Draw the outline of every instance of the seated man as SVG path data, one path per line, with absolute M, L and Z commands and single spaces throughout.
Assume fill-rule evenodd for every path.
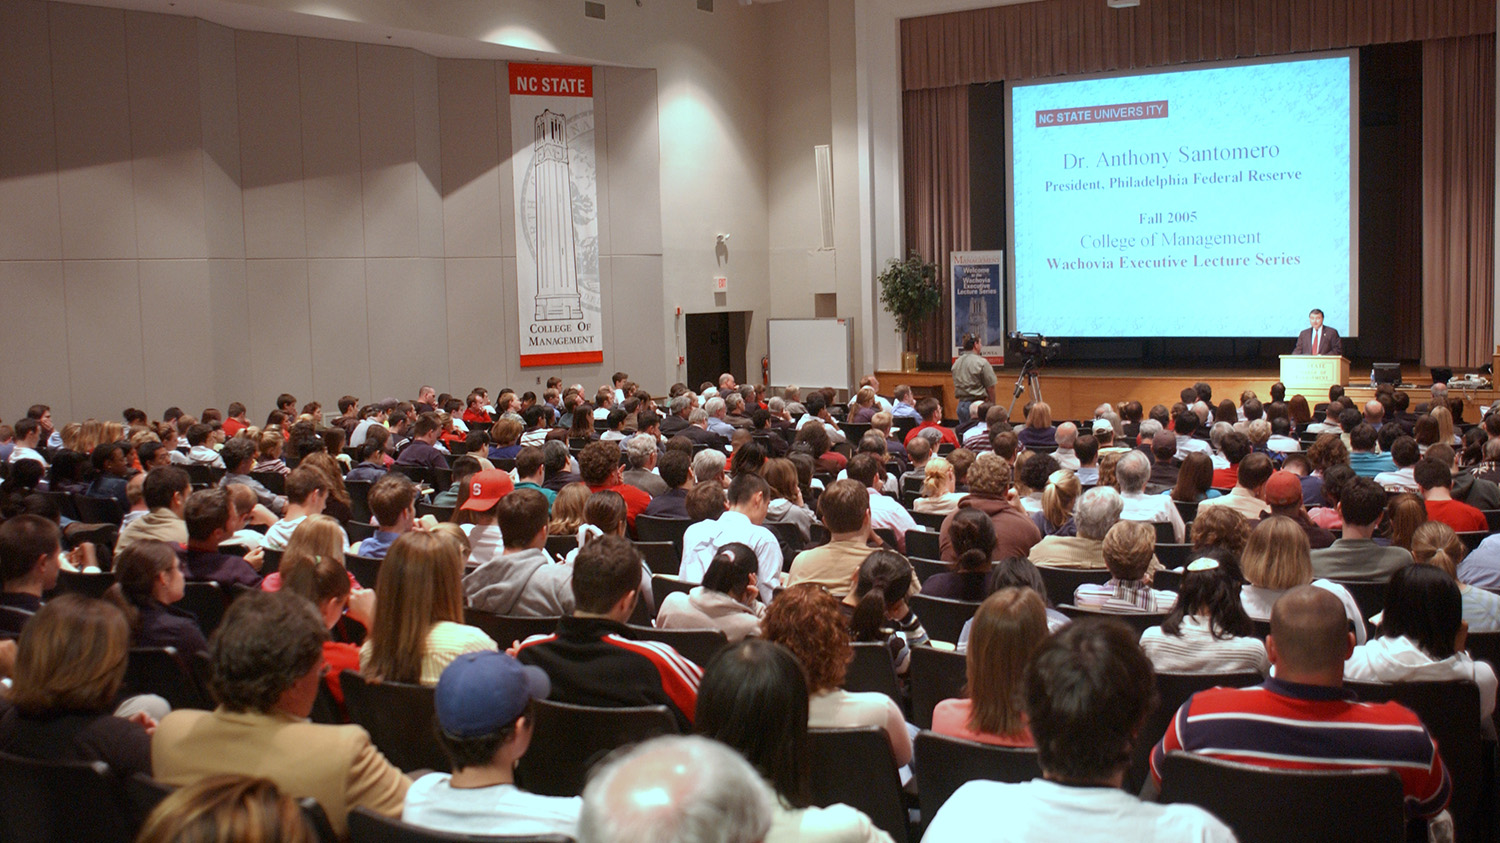
M 684 733 L 691 730 L 701 670 L 664 643 L 633 640 L 626 622 L 632 614 L 641 589 L 642 557 L 628 540 L 617 536 L 604 536 L 591 541 L 576 554 L 571 584 L 575 605 L 574 613 L 563 617 L 555 634 L 535 636 L 521 643 L 516 657 L 524 664 L 540 666 L 551 678 L 554 699 L 566 703 L 597 706 L 667 705 Z
M 378 480 L 372 487 L 368 495 L 368 505 L 379 526 L 375 535 L 362 541 L 358 546 L 356 555 L 383 560 L 390 546 L 400 535 L 411 530 L 415 520 L 415 504 L 418 494 L 418 489 L 411 479 L 401 474 L 392 472 Z
M 24 514 L 12 517 L 0 525 L 0 606 L 0 631 L 14 637 L 20 634 L 24 625 L 43 606 L 42 595 L 55 587 L 60 569 L 61 535 L 57 525 L 45 518 L 35 515 Z
M 411 781 L 383 757 L 360 725 L 318 725 L 307 721 L 322 682 L 323 644 L 329 637 L 322 620 L 305 599 L 289 593 L 252 592 L 235 600 L 212 639 L 209 655 L 213 665 L 211 686 L 219 705 L 213 712 L 181 708 L 160 721 L 152 739 L 152 770 L 155 780 L 181 787 L 210 776 L 227 774 L 260 776 L 274 781 L 281 790 L 295 797 L 314 797 L 324 809 L 336 832 L 346 835 L 348 811 L 359 806 L 387 816 L 399 816 Z
M 279 516 L 285 511 L 286 497 L 272 492 L 257 480 L 250 476 L 258 450 L 256 444 L 250 440 L 241 438 L 232 440 L 226 443 L 220 454 L 226 466 L 226 472 L 220 483 L 221 487 L 233 484 L 244 485 L 256 492 L 258 501 Z
M 916 409 L 922 419 L 921 424 L 909 431 L 904 438 L 903 443 L 909 450 L 914 438 L 919 435 L 925 430 L 932 429 L 940 436 L 941 441 L 956 447 L 960 444 L 953 430 L 941 425 L 943 405 L 936 399 L 929 396 L 923 398 L 917 402 Z
M 896 550 L 905 554 L 906 549 L 905 536 L 908 531 L 919 529 L 910 513 L 896 499 L 886 496 L 880 487 L 881 464 L 868 453 L 856 454 L 849 462 L 848 477 L 865 486 L 870 499 L 871 529 L 888 528 L 895 534 Z
M 653 497 L 643 514 L 659 518 L 687 518 L 688 514 L 685 507 L 688 492 L 694 485 L 691 469 L 692 458 L 689 454 L 678 450 L 669 450 L 660 456 L 657 467 L 660 478 L 668 488 L 666 492 Z
M 1425 502 L 1428 519 L 1446 523 L 1457 532 L 1488 532 L 1487 518 L 1479 509 L 1454 499 L 1452 495 L 1453 478 L 1448 465 L 1436 458 L 1429 456 L 1420 460 L 1414 468 L 1414 476 Z
M 622 482 L 645 492 L 653 498 L 666 493 L 670 487 L 653 469 L 657 469 L 659 452 L 657 439 L 649 434 L 642 433 L 631 437 L 624 442 L 624 450 L 631 467 L 622 473 Z
M 759 564 L 759 591 L 762 602 L 769 604 L 775 589 L 780 587 L 783 557 L 779 542 L 771 531 L 763 526 L 773 492 L 765 480 L 756 474 L 737 474 L 730 483 L 727 493 L 728 509 L 716 519 L 699 521 L 688 528 L 683 537 L 683 552 L 679 574 L 685 582 L 701 583 L 705 572 L 718 550 L 728 543 L 738 542 L 747 545 L 755 554 Z
M 569 614 L 574 608 L 571 580 L 574 566 L 554 563 L 546 550 L 548 514 L 546 501 L 539 491 L 517 489 L 492 502 L 473 495 L 463 509 L 482 512 L 480 524 L 491 521 L 496 523 L 503 538 L 503 554 L 473 558 L 480 566 L 463 578 L 467 604 L 476 609 L 503 615 L 554 617 Z
M 1050 535 L 1045 537 L 1032 548 L 1029 558 L 1035 565 L 1062 568 L 1104 569 L 1103 542 L 1112 527 L 1118 522 L 1123 505 L 1120 495 L 1111 487 L 1105 486 L 1092 489 L 1084 493 L 1075 506 L 1074 517 L 1077 536 Z
M 1355 477 L 1343 485 L 1336 508 L 1342 520 L 1342 535 L 1327 548 L 1312 551 L 1311 561 L 1314 578 L 1346 582 L 1386 583 L 1395 571 L 1414 562 L 1411 553 L 1401 547 L 1379 545 L 1372 538 L 1385 513 L 1387 494 L 1376 481 L 1368 478 Z
M 214 581 L 226 589 L 238 584 L 254 588 L 260 586 L 261 578 L 248 559 L 259 559 L 262 552 L 258 547 L 244 558 L 219 551 L 220 543 L 233 534 L 239 522 L 236 511 L 225 488 L 199 490 L 190 496 L 185 506 L 185 516 L 188 537 L 186 545 L 179 553 L 187 581 Z
M 87 497 L 112 499 L 119 503 L 122 512 L 129 509 L 130 502 L 126 493 L 127 478 L 131 471 L 124 444 L 117 442 L 100 444 L 93 449 L 90 458 L 96 477 L 87 490 Z
M 1120 491 L 1123 507 L 1120 516 L 1121 520 L 1151 523 L 1167 523 L 1172 525 L 1173 541 L 1180 543 L 1185 540 L 1185 525 L 1177 508 L 1169 496 L 1157 494 L 1145 494 L 1145 487 L 1151 472 L 1150 460 L 1138 450 L 1121 457 L 1116 466 L 1116 478 Z M 1261 456 L 1269 468 L 1269 460 Z
M 1160 784 L 1162 760 L 1168 751 L 1185 751 L 1241 763 L 1276 768 L 1311 770 L 1369 769 L 1387 766 L 1401 777 L 1409 817 L 1433 817 L 1444 809 L 1452 792 L 1449 777 L 1436 746 L 1418 716 L 1398 703 L 1361 703 L 1343 689 L 1344 665 L 1356 644 L 1343 604 L 1330 591 L 1314 586 L 1298 586 L 1281 597 L 1273 607 L 1266 647 L 1275 674 L 1257 687 L 1240 689 L 1218 688 L 1197 693 L 1180 708 L 1151 757 L 1153 779 Z
M 1390 450 L 1390 457 L 1394 465 L 1394 470 L 1381 472 L 1375 475 L 1374 479 L 1383 489 L 1393 492 L 1403 492 L 1420 493 L 1420 488 L 1414 479 L 1414 467 L 1421 457 L 1420 447 L 1414 438 L 1404 435 L 1397 438 L 1392 444 Z
M 831 542 L 805 550 L 797 554 L 786 577 L 785 587 L 809 582 L 822 586 L 836 597 L 843 598 L 849 592 L 854 574 L 875 549 L 869 543 L 873 537 L 870 522 L 870 495 L 858 481 L 847 479 L 833 482 L 821 495 L 819 504 L 824 524 L 831 533 Z
M 1133 521 L 1121 521 L 1110 528 L 1102 544 L 1103 560 L 1112 577 L 1106 584 L 1084 584 L 1077 587 L 1074 594 L 1074 604 L 1080 607 L 1110 612 L 1129 612 L 1162 613 L 1170 611 L 1176 603 L 1177 596 L 1174 592 L 1152 589 L 1149 575 L 1154 557 L 1154 529 L 1144 523 Z
M 212 445 L 213 429 L 211 425 L 199 423 L 190 426 L 186 432 L 185 439 L 190 448 L 185 457 L 185 463 L 190 464 L 207 465 L 213 467 L 224 468 L 225 464 L 219 453 Z
M 311 468 L 300 467 L 288 474 L 284 482 L 287 504 L 282 518 L 268 529 L 261 546 L 269 550 L 284 550 L 294 531 L 310 515 L 322 514 L 328 498 L 327 484 L 320 474 Z M 347 548 L 348 544 L 346 535 L 344 543 Z
M 1281 516 L 1290 518 L 1306 533 L 1311 549 L 1315 551 L 1328 548 L 1334 543 L 1335 537 L 1329 530 L 1313 522 L 1304 506 L 1301 479 L 1296 473 L 1285 471 L 1275 471 L 1263 487 L 1262 496 L 1270 508 L 1264 517 Z
M 1121 788 L 1134 744 L 1157 699 L 1152 667 L 1130 630 L 1116 621 L 1069 625 L 1043 642 L 1026 671 L 1025 708 L 1043 777 L 1015 785 L 977 779 L 961 786 L 937 813 L 925 833 L 924 843 L 1021 843 L 1044 840 L 1099 841 L 1151 840 L 1157 843 L 1232 843 L 1235 835 L 1211 814 L 1193 805 L 1164 805 L 1141 801 Z
M 1200 513 L 1205 507 L 1218 506 L 1227 506 L 1238 512 L 1248 520 L 1253 521 L 1263 517 L 1270 509 L 1261 495 L 1275 468 L 1267 455 L 1254 453 L 1242 459 L 1234 487 L 1225 495 L 1199 502 Z
M 436 686 L 434 700 L 438 724 L 437 741 L 450 760 L 454 773 L 431 773 L 414 781 L 406 795 L 402 818 L 405 823 L 444 832 L 478 835 L 539 835 L 556 834 L 576 837 L 581 798 L 533 795 L 515 787 L 514 768 L 529 746 L 533 730 L 532 700 L 546 698 L 551 687 L 544 671 L 522 665 L 506 654 L 491 651 L 463 654 L 445 668 Z
M 1348 433 L 1349 457 L 1349 464 L 1356 474 L 1363 477 L 1374 477 L 1381 473 L 1394 471 L 1396 466 L 1390 455 L 1378 452 L 1378 432 L 1368 424 L 1359 421 Z
M 1237 484 L 1239 466 L 1243 459 L 1252 453 L 1253 449 L 1251 441 L 1248 436 L 1237 431 L 1230 431 L 1222 440 L 1221 452 L 1228 464 L 1226 468 L 1217 468 L 1213 471 L 1212 488 L 1231 489 Z
M 187 543 L 188 533 L 184 518 L 184 505 L 192 491 L 190 479 L 185 470 L 170 466 L 150 470 L 143 481 L 142 496 L 148 511 L 145 515 L 132 519 L 121 530 L 114 549 L 117 555 L 138 540 L 159 540 L 180 546 Z
M 1077 424 L 1070 422 L 1063 422 L 1057 426 L 1054 436 L 1057 446 L 1052 455 L 1057 464 L 1057 468 L 1077 471 L 1080 463 L 1075 452 L 1075 447 L 1078 436 Z
M 466 454 L 455 459 L 452 464 L 452 482 L 449 488 L 434 495 L 431 500 L 432 506 L 453 508 L 458 505 L 461 490 L 466 488 L 471 478 L 484 468 L 477 457 Z M 539 474 L 540 464 L 539 450 L 536 465 Z
M 608 490 L 618 492 L 627 504 L 627 519 L 630 529 L 634 529 L 635 518 L 647 508 L 651 499 L 650 495 L 640 489 L 622 482 L 623 469 L 618 444 L 611 442 L 594 442 L 584 448 L 578 455 L 579 470 L 583 481 L 592 492 Z
M 1011 485 L 1011 463 L 997 451 L 978 455 L 966 474 L 970 493 L 959 501 L 957 509 L 976 508 L 989 516 L 994 526 L 997 543 L 992 558 L 1003 559 L 1012 556 L 1028 556 L 1031 550 L 1041 539 L 1041 533 L 1032 520 L 1010 499 Z M 951 512 L 944 520 L 940 528 L 940 560 L 953 563 L 957 558 L 952 545 L 950 531 L 953 516 Z

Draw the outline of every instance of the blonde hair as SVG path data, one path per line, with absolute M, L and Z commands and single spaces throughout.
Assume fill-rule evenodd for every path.
M 440 535 L 455 542 L 462 556 L 467 560 L 472 550 L 470 541 L 467 534 L 465 534 L 460 524 L 453 522 L 443 522 L 432 528 L 430 532 Z
M 233 775 L 220 775 L 205 778 L 171 793 L 149 815 L 136 839 L 137 843 L 181 843 L 204 840 L 241 841 L 245 843 L 313 843 L 317 838 L 310 830 L 297 803 L 268 779 Z
M 1044 429 L 1052 426 L 1052 415 L 1050 405 L 1044 402 L 1038 401 L 1031 408 L 1026 420 L 1026 426 L 1038 429 Z
M 587 485 L 580 481 L 566 485 L 559 493 L 551 508 L 551 520 L 548 525 L 548 534 L 553 535 L 573 535 L 585 521 L 584 508 L 591 493 Z
M 1061 527 L 1072 516 L 1074 506 L 1082 490 L 1080 481 L 1072 470 L 1060 469 L 1051 474 L 1043 494 L 1042 504 L 1044 516 L 1049 524 L 1055 527 Z
M 1416 563 L 1429 565 L 1440 569 L 1456 579 L 1456 571 L 1466 554 L 1466 549 L 1462 541 L 1449 524 L 1436 521 L 1428 521 L 1419 525 L 1412 535 L 1411 552 Z
M 856 392 L 854 403 L 858 406 L 865 407 L 874 405 L 875 392 L 870 386 L 863 386 Z
M 270 459 L 280 455 L 284 446 L 284 441 L 279 429 L 273 426 L 264 430 L 257 441 L 257 454 L 264 459 Z
M 1446 406 L 1438 405 L 1429 409 L 1429 414 L 1437 421 L 1439 434 L 1437 442 L 1441 444 L 1451 445 L 1455 434 L 1454 421 L 1450 411 Z
M 1252 585 L 1275 591 L 1282 591 L 1310 583 L 1313 578 L 1310 556 L 1310 545 L 1306 532 L 1293 519 L 1283 516 L 1272 516 L 1263 520 L 1251 532 L 1241 559 L 1241 569 L 1246 580 Z
M 344 531 L 335 518 L 325 515 L 309 515 L 292 533 L 283 552 L 280 568 L 285 579 L 285 572 L 289 567 L 303 563 L 315 565 L 321 559 L 333 559 L 342 563 L 346 548 Z
M 109 711 L 123 683 L 131 640 L 131 630 L 125 614 L 116 604 L 71 593 L 49 600 L 25 625 L 19 638 L 10 701 L 24 714 L 69 711 Z
M 936 498 L 941 494 L 940 489 L 945 478 L 949 492 L 953 491 L 954 473 L 951 463 L 946 458 L 934 456 L 929 459 L 924 467 L 924 476 L 921 488 L 921 496 L 925 498 Z
M 1138 521 L 1119 521 L 1107 532 L 1102 545 L 1102 555 L 1106 566 L 1113 577 L 1129 581 L 1142 579 L 1148 571 L 1154 551 L 1155 531 L 1154 526 Z

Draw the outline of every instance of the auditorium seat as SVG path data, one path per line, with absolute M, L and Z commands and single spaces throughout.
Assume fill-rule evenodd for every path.
M 813 804 L 823 808 L 837 803 L 848 805 L 864 813 L 879 828 L 889 834 L 896 843 L 906 843 L 910 838 L 908 817 L 898 772 L 888 736 L 882 727 L 869 727 L 808 730 L 809 753 L 811 757 L 810 791 Z
M 353 670 L 343 670 L 340 677 L 340 683 L 345 699 L 345 706 L 351 721 L 363 727 L 369 734 L 372 742 L 392 764 L 404 771 L 423 769 L 450 772 L 450 763 L 437 742 L 434 732 L 435 713 L 434 702 L 434 689 L 413 684 L 386 681 L 370 682 Z
M 1111 578 L 1106 569 L 1075 569 L 1044 566 L 1037 566 L 1049 599 L 1053 604 L 1070 602 L 1078 586 L 1084 584 L 1104 584 Z
M 450 506 L 438 506 L 421 501 L 416 502 L 416 513 L 418 517 L 430 515 L 440 523 L 449 522 L 452 517 L 455 508 Z
M 464 623 L 482 630 L 504 650 L 510 647 L 515 641 L 523 641 L 534 635 L 550 634 L 555 631 L 560 617 L 517 616 L 503 615 L 484 611 L 468 606 L 464 611 Z
M 344 560 L 345 567 L 364 588 L 375 588 L 378 582 L 378 575 L 383 559 L 379 559 L 346 553 Z
M 269 575 L 278 571 L 285 551 L 283 550 L 274 550 L 267 548 L 263 548 L 263 563 L 259 573 L 264 577 Z
M 1183 568 L 1194 559 L 1194 546 L 1190 543 L 1158 542 L 1155 546 L 1155 554 L 1158 560 L 1165 568 L 1172 569 Z
M 1137 792 L 1149 776 L 1149 760 L 1152 749 L 1161 739 L 1178 709 L 1195 693 L 1217 687 L 1247 687 L 1259 684 L 1265 678 L 1257 671 L 1248 671 L 1225 673 L 1196 673 L 1157 671 L 1154 678 L 1159 700 L 1157 707 L 1149 713 L 1140 731 L 1132 753 L 1132 762 L 1126 776 L 1126 788 L 1131 792 Z
M 920 728 L 930 730 L 935 706 L 946 699 L 963 697 L 966 684 L 966 656 L 957 652 L 929 647 L 913 647 L 911 651 L 911 665 L 910 669 L 912 708 L 912 722 Z
M 1135 631 L 1137 635 L 1154 626 L 1159 626 L 1168 613 L 1120 612 L 1104 612 L 1076 606 L 1069 603 L 1059 603 L 1056 607 L 1058 611 L 1073 620 L 1096 618 L 1111 618 L 1124 623 Z
M 918 525 L 935 532 L 940 530 L 946 515 L 937 513 L 919 512 L 913 511 L 911 514 L 913 519 Z
M 4 782 L 5 793 L 0 802 L 0 829 L 4 830 L 7 843 L 59 843 L 63 841 L 88 841 L 92 843 L 130 843 L 144 815 L 136 816 L 125 796 L 122 782 L 103 761 L 81 762 L 29 759 L 0 752 L 0 782 Z
M 367 521 L 352 520 L 343 523 L 343 527 L 351 542 L 356 545 L 365 539 L 373 537 L 378 528 Z
M 681 559 L 671 542 L 650 542 L 639 541 L 633 543 L 644 558 L 647 566 L 653 573 L 662 574 L 676 575 L 681 568 Z
M 84 573 L 59 570 L 56 588 L 56 594 L 74 593 L 93 598 L 102 598 L 105 593 L 115 582 L 114 574 L 104 573 Z
M 857 692 L 877 692 L 885 694 L 904 708 L 904 696 L 892 659 L 890 647 L 885 642 L 860 642 L 851 644 L 853 655 L 847 669 L 843 686 L 845 690 Z
M 919 581 L 925 583 L 928 578 L 937 573 L 951 572 L 954 568 L 951 564 L 910 555 L 909 560 Z
M 229 599 L 220 585 L 215 582 L 200 582 L 190 581 L 185 584 L 183 598 L 176 604 L 176 608 L 191 612 L 196 618 L 205 638 L 210 637 L 221 621 L 228 606 Z
M 575 796 L 581 793 L 589 769 L 617 747 L 638 742 L 660 735 L 677 733 L 676 721 L 665 705 L 612 708 L 574 705 L 548 700 L 536 700 L 534 704 L 534 727 L 531 745 L 516 767 L 516 784 L 531 793 L 555 796 Z
M 375 813 L 361 806 L 351 811 L 348 817 L 349 843 L 572 843 L 573 838 L 562 835 L 542 835 L 506 836 L 472 835 L 441 832 L 406 824 L 398 820 Z
M 638 515 L 635 520 L 636 537 L 642 541 L 671 541 L 678 553 L 682 551 L 683 536 L 688 526 L 692 523 L 689 519 L 665 518 L 643 515 Z
M 705 669 L 712 657 L 729 643 L 726 635 L 718 629 L 660 629 L 650 626 L 642 626 L 630 625 L 632 636 L 639 640 L 661 642 L 671 646 L 684 657 Z
M 905 535 L 905 539 L 907 555 L 935 559 L 941 555 L 940 546 L 940 537 L 938 533 L 924 530 L 908 530 Z
M 959 787 L 971 780 L 981 779 L 1006 783 L 1022 783 L 1041 776 L 1037 749 L 996 746 L 934 733 L 925 729 L 914 739 L 914 757 L 922 824 L 929 824 L 940 808 Z
M 74 495 L 73 500 L 75 508 L 78 514 L 78 520 L 88 524 L 109 524 L 118 527 L 123 519 L 124 511 L 117 499 L 93 497 L 85 495 Z
M 126 694 L 155 694 L 164 698 L 174 710 L 187 708 L 210 710 L 215 707 L 210 693 L 193 672 L 187 654 L 180 654 L 175 647 L 131 647 L 128 657 L 124 686 Z
M 685 582 L 675 575 L 655 573 L 651 577 L 652 587 L 652 594 L 658 608 L 668 595 L 674 592 L 689 593 L 697 584 Z
M 924 628 L 934 640 L 956 644 L 963 626 L 972 618 L 979 608 L 980 603 L 934 597 L 922 594 L 908 596 L 907 601 L 911 609 L 921 620 Z

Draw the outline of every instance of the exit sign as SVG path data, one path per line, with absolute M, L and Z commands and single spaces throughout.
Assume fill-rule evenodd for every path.
M 728 283 L 727 276 L 721 276 L 723 275 L 713 277 L 713 289 L 715 293 L 727 293 Z

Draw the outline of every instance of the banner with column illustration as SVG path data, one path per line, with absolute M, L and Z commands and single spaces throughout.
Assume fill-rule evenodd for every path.
M 593 68 L 511 62 L 509 68 L 517 256 L 520 363 L 522 367 L 598 363 L 603 361 L 593 103 L 592 96 Z
M 954 360 L 960 354 L 964 336 L 973 335 L 979 339 L 979 353 L 993 364 L 1003 365 L 1005 348 L 1004 251 L 999 251 L 950 252 L 951 284 L 950 314 L 952 329 Z

